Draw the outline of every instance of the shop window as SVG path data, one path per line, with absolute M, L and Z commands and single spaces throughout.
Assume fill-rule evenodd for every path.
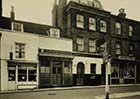
M 18 81 L 27 81 L 27 67 L 25 66 L 19 66 L 18 69 Z
M 115 24 L 115 34 L 119 34 L 120 36 L 121 32 L 121 23 L 117 22 Z
M 96 28 L 96 22 L 95 18 L 91 18 L 90 16 L 89 21 L 89 30 L 94 30 L 95 32 Z
M 119 77 L 119 66 L 116 64 L 112 64 L 111 69 L 111 77 Z
M 15 43 L 15 54 L 16 56 L 14 57 L 19 58 L 25 58 L 25 44 L 21 43 Z
M 76 27 L 79 28 L 84 28 L 84 16 L 77 14 L 76 17 Z
M 80 51 L 84 51 L 84 38 L 77 38 L 77 50 Z
M 70 62 L 68 61 L 64 61 L 64 73 L 69 73 L 70 71 Z
M 103 20 L 100 20 L 100 31 L 103 32 L 107 32 L 107 22 Z
M 8 81 L 15 81 L 15 78 L 16 70 L 15 66 L 9 66 L 8 69 Z
M 90 39 L 89 42 L 89 52 L 95 52 L 96 50 L 96 46 L 95 48 L 96 44 L 95 46 L 96 43 L 95 40 Z
M 96 64 L 91 64 L 90 66 L 90 70 L 92 77 L 91 75 L 91 79 L 94 79 L 96 75 Z
M 129 35 L 130 37 L 133 36 L 133 26 L 129 25 Z
M 130 44 L 129 47 L 129 56 L 134 56 L 135 51 L 134 50 L 134 44 Z
M 115 53 L 116 55 L 120 55 L 121 53 L 121 43 L 119 42 L 118 41 L 115 45 Z
M 28 81 L 37 81 L 36 76 L 37 78 L 37 71 L 36 67 L 28 67 Z
M 124 77 L 127 78 L 132 78 L 130 77 L 134 78 L 135 76 L 135 65 L 131 64 L 130 64 L 124 67 Z

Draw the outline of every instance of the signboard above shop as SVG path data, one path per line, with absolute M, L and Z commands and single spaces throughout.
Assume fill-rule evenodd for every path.
M 126 60 L 135 61 L 135 57 L 125 56 L 118 56 L 118 59 L 122 60 Z

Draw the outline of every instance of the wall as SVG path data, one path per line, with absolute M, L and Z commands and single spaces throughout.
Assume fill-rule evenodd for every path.
M 8 73 L 7 69 L 8 71 L 7 66 L 8 66 L 7 61 L 10 60 L 10 56 L 9 53 L 12 52 L 13 52 L 13 58 L 14 60 L 18 60 L 20 59 L 16 59 L 15 56 L 15 42 L 21 43 L 25 43 L 25 59 L 22 59 L 28 62 L 29 61 L 33 62 L 37 62 L 38 58 L 37 59 L 38 49 L 38 36 L 31 34 L 27 33 L 29 34 L 26 33 L 12 32 L 13 31 L 3 30 L 1 28 L 0 32 L 2 33 L 1 42 L 1 53 L 2 51 L 1 56 L 2 61 L 1 64 L 1 90 L 7 90 L 8 84 Z
M 101 74 L 101 66 L 103 63 L 103 62 L 102 58 L 95 58 L 83 57 L 75 56 L 75 58 L 73 60 L 73 65 L 72 70 L 73 72 L 71 73 L 76 74 L 77 72 L 77 65 L 80 61 L 81 62 L 85 65 L 85 74 L 90 74 L 90 64 L 93 64 L 91 63 L 96 64 L 96 74 Z
M 47 37 L 43 36 L 40 36 L 39 39 L 39 48 L 44 49 L 49 49 L 63 51 L 67 51 L 72 52 L 72 40 L 68 39 L 65 39 L 63 38 L 64 39 L 60 38 L 56 39 L 58 38 L 52 38 L 45 36 Z

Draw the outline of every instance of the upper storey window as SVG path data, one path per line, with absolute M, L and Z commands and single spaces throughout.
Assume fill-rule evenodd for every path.
M 91 18 L 90 16 L 89 21 L 89 30 L 94 30 L 95 32 L 96 28 L 96 22 L 95 18 Z
M 107 32 L 107 22 L 103 20 L 100 20 L 100 31 L 103 32 Z
M 16 56 L 14 57 L 21 59 L 21 58 L 25 58 L 25 44 L 23 43 L 15 43 L 15 54 Z
M 76 17 L 76 27 L 80 28 L 84 28 L 84 16 L 83 16 L 79 14 L 77 14 Z
M 117 22 L 115 24 L 115 34 L 119 34 L 120 35 L 122 31 L 121 28 L 121 23 Z
M 129 25 L 129 35 L 130 37 L 133 36 L 133 26 Z
M 23 24 L 15 22 L 12 22 L 12 31 L 18 31 L 23 32 L 24 31 L 23 28 Z

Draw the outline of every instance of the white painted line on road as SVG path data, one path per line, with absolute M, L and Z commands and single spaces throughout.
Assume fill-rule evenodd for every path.
M 120 93 L 110 94 L 110 96 L 108 97 L 113 98 L 120 98 L 127 97 L 136 96 L 140 95 L 140 92 L 128 92 L 126 93 Z M 96 96 L 92 99 L 105 99 L 105 96 Z

